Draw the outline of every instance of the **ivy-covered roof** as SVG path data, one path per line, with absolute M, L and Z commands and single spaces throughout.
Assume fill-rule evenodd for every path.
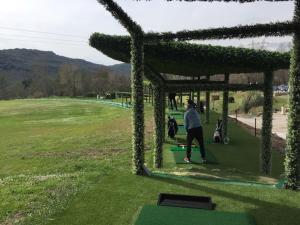
M 280 69 L 285 69 L 289 68 L 290 60 L 290 54 L 286 53 L 272 52 L 264 50 L 257 50 L 242 48 L 228 47 L 194 44 L 183 42 L 174 41 L 170 42 L 161 42 L 157 44 L 148 44 L 144 46 L 144 56 L 145 64 L 151 65 L 154 68 L 159 72 L 164 73 L 190 76 L 211 75 L 229 73 L 248 73 L 255 72 L 274 71 Z M 116 60 L 128 63 L 130 62 L 130 36 L 116 36 L 106 35 L 98 33 L 94 33 L 90 38 L 90 45 L 110 57 Z

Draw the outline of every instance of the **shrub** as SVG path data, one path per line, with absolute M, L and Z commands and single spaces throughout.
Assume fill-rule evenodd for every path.
M 228 98 L 228 102 L 230 103 L 234 103 L 235 102 L 235 98 L 231 96 L 231 97 Z
M 263 106 L 263 102 L 264 98 L 261 94 L 254 92 L 249 92 L 245 98 L 243 100 L 241 105 L 241 109 L 244 113 L 248 113 L 252 108 L 257 107 Z

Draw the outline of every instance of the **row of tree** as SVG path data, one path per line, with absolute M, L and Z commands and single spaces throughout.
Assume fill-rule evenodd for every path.
M 25 98 L 31 97 L 36 98 L 54 96 L 68 96 L 72 97 L 81 96 L 89 96 L 104 95 L 105 93 L 117 90 L 122 91 L 130 91 L 130 76 L 126 75 L 116 74 L 109 70 L 104 68 L 94 72 L 87 72 L 79 69 L 75 66 L 70 64 L 65 64 L 60 67 L 57 76 L 49 76 L 43 68 L 37 68 L 33 69 L 33 74 L 28 78 L 12 82 L 9 81 L 9 77 L 5 74 L 0 74 L 0 99 Z

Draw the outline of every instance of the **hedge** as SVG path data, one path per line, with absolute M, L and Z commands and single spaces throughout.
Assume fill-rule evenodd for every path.
M 209 75 L 229 73 L 239 73 L 262 72 L 266 70 L 272 71 L 280 69 L 285 69 L 289 68 L 290 53 L 285 53 L 273 52 L 262 50 L 257 50 L 242 48 L 226 47 L 206 45 L 200 45 L 182 42 L 161 42 L 155 45 L 144 45 L 145 63 L 150 65 L 161 73 L 166 73 L 190 76 Z M 90 38 L 90 45 L 110 57 L 116 60 L 128 63 L 130 60 L 130 37 L 126 36 L 111 36 L 98 33 L 94 33 Z

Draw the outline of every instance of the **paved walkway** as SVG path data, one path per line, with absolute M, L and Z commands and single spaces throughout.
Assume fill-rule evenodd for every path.
M 283 115 L 280 113 L 274 113 L 273 116 L 273 124 L 272 133 L 276 134 L 278 136 L 283 139 L 286 139 L 287 129 L 287 115 Z M 239 121 L 248 125 L 252 127 L 255 127 L 255 117 L 257 120 L 257 128 L 260 129 L 261 129 L 262 125 L 262 116 L 254 117 L 255 116 L 242 115 L 238 115 L 238 121 Z M 235 118 L 235 115 L 230 115 L 231 118 Z

